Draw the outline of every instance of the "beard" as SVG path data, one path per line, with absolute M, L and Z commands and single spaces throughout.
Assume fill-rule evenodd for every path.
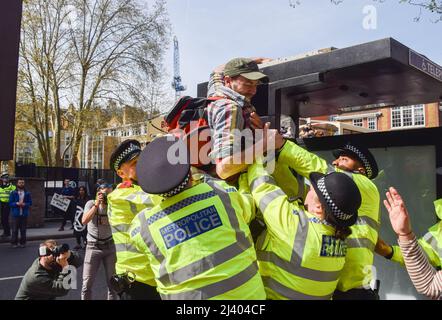
M 62 271 L 62 269 L 61 265 L 60 265 L 55 261 L 53 261 L 49 263 L 49 268 L 53 271 L 58 273 Z

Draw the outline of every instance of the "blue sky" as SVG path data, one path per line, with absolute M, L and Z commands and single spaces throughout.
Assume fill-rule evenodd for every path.
M 166 0 L 173 33 L 178 37 L 180 49 L 181 74 L 184 84 L 188 86 L 185 94 L 195 96 L 197 83 L 207 81 L 212 69 L 234 57 L 264 56 L 272 58 L 285 57 L 332 46 L 340 48 L 389 37 L 393 38 L 426 56 L 442 66 L 442 22 L 434 23 L 435 17 L 423 11 L 420 22 L 412 21 L 419 13 L 419 8 L 406 4 L 399 4 L 399 0 L 386 0 L 382 3 L 370 0 L 346 0 L 338 5 L 331 4 L 329 0 L 301 0 L 302 4 L 293 9 L 287 0 Z M 377 10 L 377 28 L 368 30 L 363 28 L 363 7 L 372 4 Z M 165 65 L 172 81 L 173 67 L 173 52 L 172 43 L 165 57 Z

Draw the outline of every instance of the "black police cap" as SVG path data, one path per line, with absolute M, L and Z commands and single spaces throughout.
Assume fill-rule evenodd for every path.
M 133 159 L 141 153 L 141 146 L 139 141 L 132 139 L 123 141 L 120 145 L 118 145 L 111 155 L 110 160 L 110 166 L 113 170 L 117 171 L 123 163 L 129 161 Z
M 184 141 L 171 135 L 167 135 L 155 139 L 147 145 L 141 153 L 136 167 L 138 182 L 143 191 L 150 194 L 157 194 L 165 196 L 172 196 L 180 192 L 187 184 L 190 178 L 190 165 L 189 156 L 186 145 Z
M 337 158 L 342 155 L 349 156 L 355 158 L 361 162 L 365 169 L 366 175 L 369 179 L 373 179 L 377 177 L 378 173 L 378 168 L 377 163 L 372 153 L 368 149 L 368 148 L 350 143 L 348 143 L 341 148 L 337 149 L 333 151 L 333 155 Z
M 358 217 L 358 211 L 362 201 L 360 192 L 355 182 L 344 173 L 334 172 L 325 175 L 318 172 L 314 172 L 310 174 L 309 178 L 316 193 L 327 214 L 331 216 L 332 220 L 337 226 L 346 227 L 353 225 L 356 221 Z

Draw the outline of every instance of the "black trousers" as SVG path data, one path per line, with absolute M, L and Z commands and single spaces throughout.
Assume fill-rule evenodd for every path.
M 3 229 L 3 234 L 6 236 L 10 236 L 11 234 L 10 226 L 9 221 L 10 210 L 9 203 L 7 202 L 0 202 L 1 208 L 1 222 Z
M 121 296 L 121 300 L 161 300 L 160 296 L 155 287 L 139 282 L 135 281 L 131 286 L 129 290 L 125 292 L 123 292 Z
M 12 233 L 11 244 L 16 245 L 18 244 L 18 233 L 20 230 L 20 244 L 22 245 L 26 244 L 26 233 L 27 221 L 27 217 L 19 216 L 21 217 L 13 217 L 12 220 Z
M 380 300 L 378 292 L 371 289 L 351 289 L 345 292 L 344 292 L 337 290 L 335 291 L 333 296 L 333 300 Z

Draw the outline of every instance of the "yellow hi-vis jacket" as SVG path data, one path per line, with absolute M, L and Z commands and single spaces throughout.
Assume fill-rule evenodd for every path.
M 275 169 L 272 175 L 275 180 L 277 184 L 284 192 L 288 197 L 289 201 L 292 202 L 296 200 L 303 201 L 308 190 L 306 190 L 304 182 L 304 177 L 297 173 L 294 169 L 289 166 L 278 161 L 276 161 L 275 165 Z
M 7 185 L 9 186 L 0 186 L 0 202 L 5 203 L 9 203 L 9 197 L 12 192 L 12 191 L 16 190 L 16 187 L 12 184 Z
M 117 186 L 115 190 L 108 195 L 108 208 L 109 222 L 111 226 L 113 239 L 115 243 L 117 260 L 116 265 L 116 272 L 119 274 L 129 271 L 135 274 L 136 278 L 135 280 L 152 286 L 156 285 L 148 258 L 143 254 L 139 253 L 130 241 L 129 228 L 132 221 L 141 210 L 153 208 L 155 196 L 151 196 L 142 191 L 141 187 L 134 184 L 122 183 Z
M 256 246 L 260 273 L 263 279 L 268 299 L 292 299 L 296 300 L 317 299 L 331 299 L 336 288 L 341 271 L 345 264 L 346 242 L 335 238 L 335 228 L 307 211 L 297 202 L 289 202 L 288 197 L 264 168 L 262 164 L 255 163 L 248 168 L 248 178 L 251 191 L 256 204 L 262 213 L 267 229 L 258 239 Z
M 338 284 L 337 289 L 344 292 L 356 288 L 368 287 L 373 279 L 373 275 L 374 249 L 377 242 L 380 225 L 380 197 L 378 189 L 372 181 L 362 174 L 343 171 L 328 165 L 325 160 L 289 141 L 287 141 L 279 154 L 278 162 L 284 163 L 290 166 L 303 176 L 307 178 L 311 172 L 318 172 L 325 173 L 333 170 L 345 173 L 351 177 L 357 185 L 362 197 L 361 207 L 358 211 L 358 219 L 355 225 L 350 228 L 352 233 L 347 239 L 348 250 L 344 267 Z
M 428 231 L 422 238 L 418 239 L 418 242 L 429 261 L 433 266 L 440 269 L 442 266 L 442 221 L 440 221 L 428 229 Z M 393 255 L 391 260 L 399 263 L 404 265 L 403 256 L 398 245 L 393 246 Z M 442 217 L 442 198 L 435 201 L 434 200 L 434 204 L 437 216 L 441 219 Z
M 253 216 L 254 209 L 250 207 L 251 202 L 233 187 L 221 180 L 207 179 L 206 181 L 191 187 L 174 196 L 167 198 L 150 210 L 143 210 L 133 222 L 130 231 L 131 238 L 139 251 L 148 255 L 157 284 L 157 288 L 163 300 L 200 299 L 265 299 L 265 291 L 258 269 L 256 255 L 248 225 Z

